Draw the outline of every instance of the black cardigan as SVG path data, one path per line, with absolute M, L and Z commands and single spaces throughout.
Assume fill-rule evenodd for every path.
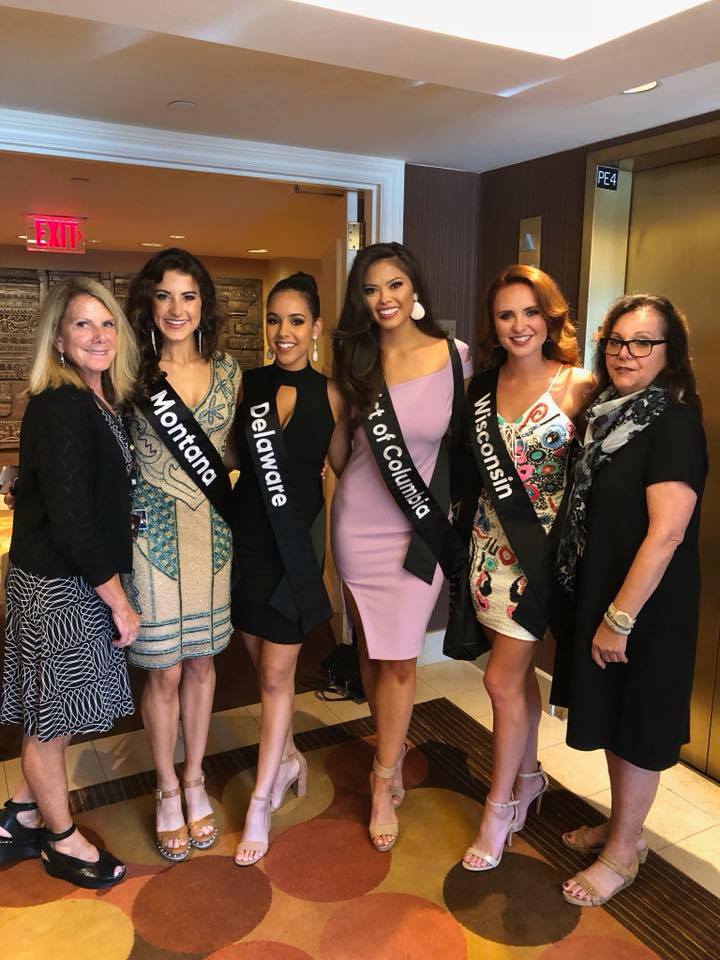
M 117 573 L 131 571 L 132 549 L 130 518 L 130 482 L 120 446 L 89 390 L 64 386 L 30 397 L 22 423 L 20 442 L 20 474 L 17 484 L 10 557 L 11 563 L 28 573 L 49 578 L 82 576 L 94 587 L 104 583 Z

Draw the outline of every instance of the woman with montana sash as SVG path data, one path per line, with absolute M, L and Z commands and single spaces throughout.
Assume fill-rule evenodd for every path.
M 222 459 L 233 418 L 241 374 L 236 360 L 216 351 L 221 326 L 214 285 L 205 267 L 187 251 L 174 248 L 157 253 L 134 278 L 129 289 L 128 314 L 135 329 L 141 353 L 140 379 L 131 426 L 140 473 L 133 504 L 137 535 L 128 594 L 135 597 L 143 622 L 130 663 L 148 672 L 142 698 L 142 714 L 157 770 L 156 827 L 158 852 L 167 860 L 185 860 L 193 847 L 204 849 L 216 842 L 218 832 L 205 788 L 202 767 L 210 720 L 215 683 L 214 655 L 226 648 L 232 629 L 230 619 L 230 576 L 232 557 L 229 478 Z M 184 816 L 174 761 L 179 721 L 182 725 L 185 757 L 183 787 L 188 822 Z
M 363 682 L 377 730 L 377 749 L 371 777 L 370 838 L 376 850 L 388 851 L 399 836 L 395 808 L 403 798 L 402 769 L 415 691 L 416 661 L 422 649 L 427 626 L 443 582 L 463 561 L 464 552 L 448 521 L 450 500 L 443 438 L 448 430 L 455 401 L 464 402 L 463 380 L 471 374 L 467 345 L 447 338 L 434 319 L 419 265 L 412 253 L 398 243 L 372 245 L 359 253 L 349 275 L 346 297 L 334 343 L 336 378 L 350 405 L 355 426 L 351 458 L 333 497 L 331 530 L 334 556 L 358 639 Z
M 518 265 L 504 269 L 489 288 L 477 336 L 478 372 L 468 390 L 470 440 L 482 483 L 473 525 L 470 550 L 470 589 L 476 616 L 492 648 L 484 679 L 493 707 L 493 774 L 478 834 L 463 858 L 463 866 L 470 871 L 486 871 L 499 865 L 505 842 L 523 827 L 532 800 L 538 809 L 548 781 L 537 760 L 537 736 L 542 704 L 533 664 L 536 641 L 541 640 L 548 625 L 557 634 L 567 606 L 557 603 L 554 578 L 556 517 L 562 513 L 571 445 L 593 381 L 590 373 L 578 368 L 578 348 L 565 299 L 551 277 L 534 267 Z
M 268 294 L 266 318 L 269 357 L 274 363 L 245 373 L 234 429 L 241 473 L 233 491 L 232 502 L 237 576 L 232 595 L 233 624 L 239 628 L 260 677 L 262 712 L 257 774 L 235 860 L 239 866 L 251 866 L 267 853 L 271 813 L 280 807 L 291 784 L 301 797 L 306 791 L 307 763 L 295 748 L 292 732 L 295 670 L 303 638 L 332 615 L 322 575 L 326 522 L 321 474 L 327 456 L 334 473 L 341 474 L 350 450 L 344 402 L 334 383 L 313 369 L 309 360 L 318 361 L 317 340 L 321 332 L 320 303 L 315 278 L 300 272 L 279 281 Z

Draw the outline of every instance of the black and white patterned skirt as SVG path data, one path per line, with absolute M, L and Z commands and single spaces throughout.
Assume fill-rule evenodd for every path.
M 49 579 L 35 576 L 11 565 L 6 582 L 6 630 L 0 723 L 22 724 L 24 734 L 46 741 L 62 736 L 108 731 L 117 717 L 133 714 L 134 707 L 129 687 L 125 650 L 112 647 L 111 642 L 116 633 L 109 609 L 85 579 L 78 577 Z

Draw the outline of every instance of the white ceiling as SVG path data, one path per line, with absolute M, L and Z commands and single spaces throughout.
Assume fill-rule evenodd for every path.
M 171 5 L 143 0 L 103 3 L 92 0 L 5 0 L 0 7 L 0 104 L 5 107 L 201 133 L 397 158 L 418 163 L 481 171 L 720 108 L 720 0 L 714 0 L 572 58 L 560 60 L 366 19 L 285 0 L 177 0 Z M 649 94 L 622 97 L 620 90 L 651 79 L 661 79 L 661 87 Z M 587 15 L 613 16 L 613 3 L 585 4 Z M 197 102 L 195 111 L 174 112 L 166 104 L 179 98 Z
M 248 258 L 248 248 L 266 247 L 269 253 L 257 259 L 311 258 L 320 259 L 333 241 L 345 234 L 346 198 L 295 192 L 293 184 L 185 171 L 69 159 L 0 153 L 0 245 L 26 246 L 17 236 L 24 233 L 24 214 L 50 214 L 86 217 L 85 238 L 101 241 L 85 246 L 88 251 L 134 251 L 149 256 L 155 251 L 141 246 L 142 241 L 158 242 L 165 246 L 186 246 L 201 256 Z M 185 234 L 184 240 L 171 239 L 170 234 Z M 73 182 L 72 177 L 88 178 L 88 182 Z

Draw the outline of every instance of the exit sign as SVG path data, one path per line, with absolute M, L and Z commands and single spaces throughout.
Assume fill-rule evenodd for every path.
M 57 253 L 85 254 L 85 242 L 81 218 L 65 216 L 47 215 L 25 215 L 26 250 Z
M 597 165 L 596 170 L 596 187 L 602 189 L 616 191 L 618 187 L 618 180 L 619 172 L 618 168 L 604 165 Z

